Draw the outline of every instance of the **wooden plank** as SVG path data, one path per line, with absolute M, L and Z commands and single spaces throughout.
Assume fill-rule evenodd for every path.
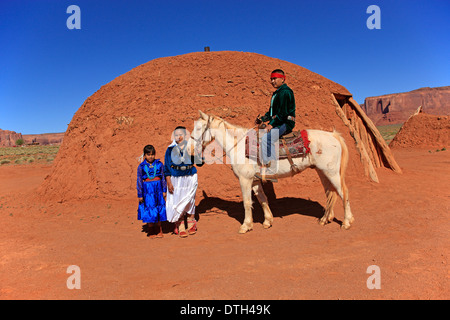
M 365 175 L 370 177 L 372 181 L 379 183 L 379 180 L 375 170 L 372 162 L 365 148 L 363 143 L 362 143 L 358 133 L 348 120 L 344 112 L 336 100 L 332 93 L 332 99 L 335 104 L 335 108 L 336 112 L 341 119 L 344 123 L 349 129 L 352 136 L 355 140 L 357 149 L 360 154 L 360 159 L 365 171 Z
M 348 100 L 350 104 L 358 114 L 363 121 L 368 130 L 374 137 L 378 146 L 379 146 L 389 167 L 394 171 L 398 173 L 403 173 L 400 167 L 395 160 L 390 149 L 384 140 L 376 127 L 371 120 L 365 113 L 359 105 L 351 96 Z

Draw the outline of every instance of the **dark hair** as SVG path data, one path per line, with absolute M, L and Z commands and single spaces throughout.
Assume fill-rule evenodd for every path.
M 284 75 L 285 75 L 284 71 L 280 69 L 275 69 L 275 70 L 271 72 L 273 73 L 278 73 Z
M 186 134 L 186 127 L 182 126 L 178 126 L 173 130 L 175 131 L 180 129 L 181 130 L 185 133 L 183 134 Z
M 146 154 L 150 153 L 151 154 L 155 154 L 156 152 L 156 151 L 153 145 L 146 145 L 143 150 L 143 153 Z

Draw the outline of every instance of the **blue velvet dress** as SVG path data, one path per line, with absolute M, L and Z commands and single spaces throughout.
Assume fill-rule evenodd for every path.
M 137 187 L 138 197 L 144 199 L 143 203 L 140 203 L 138 209 L 138 220 L 141 220 L 145 223 L 154 223 L 167 220 L 166 211 L 166 206 L 163 194 L 167 191 L 166 181 L 164 175 L 164 166 L 159 159 L 155 159 L 151 164 L 145 160 L 138 166 L 137 173 Z M 148 181 L 144 180 L 156 178 L 154 177 L 158 177 L 162 180 Z

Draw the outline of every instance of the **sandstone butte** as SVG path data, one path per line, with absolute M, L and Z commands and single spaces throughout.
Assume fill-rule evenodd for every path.
M 0 147 L 8 147 L 15 146 L 15 142 L 19 139 L 22 139 L 22 135 L 21 133 L 17 133 L 13 131 L 8 130 L 4 130 L 0 129 Z
M 430 88 L 428 87 L 407 92 L 391 94 L 366 98 L 362 107 L 366 113 L 377 126 L 383 125 L 404 123 L 416 110 L 420 105 L 423 109 L 424 113 L 438 115 L 450 115 L 450 86 Z
M 62 133 L 54 133 L 32 134 L 27 134 L 17 133 L 13 131 L 5 130 L 0 129 L 0 147 L 10 147 L 15 146 L 18 139 L 23 139 L 25 144 L 29 144 L 36 143 L 40 145 L 61 144 L 64 136 L 64 132 Z
M 114 79 L 85 100 L 70 122 L 51 172 L 39 188 L 37 195 L 44 199 L 63 201 L 94 198 L 111 198 L 115 199 L 136 197 L 136 171 L 143 146 L 150 144 L 155 146 L 158 158 L 163 159 L 166 148 L 172 142 L 171 133 L 176 126 L 183 125 L 190 130 L 199 116 L 198 110 L 221 117 L 231 123 L 251 129 L 256 116 L 267 112 L 273 88 L 269 81 L 270 72 L 278 67 L 286 71 L 287 83 L 294 91 L 296 99 L 296 129 L 320 129 L 330 131 L 334 129 L 342 133 L 348 145 L 350 156 L 347 179 L 365 179 L 369 181 L 368 172 L 377 175 L 373 169 L 396 161 L 392 158 L 385 160 L 390 148 L 386 146 L 366 146 L 364 160 L 360 149 L 365 142 L 378 139 L 379 132 L 357 136 L 367 122 L 366 116 L 351 98 L 351 93 L 344 87 L 322 76 L 295 64 L 255 53 L 223 51 L 219 52 L 199 52 L 170 57 L 159 58 L 145 63 Z M 228 165 L 212 164 L 199 168 L 199 195 L 203 192 L 211 196 L 230 198 L 240 196 L 239 185 Z M 307 170 L 299 176 L 291 178 L 295 188 L 304 189 L 312 183 L 320 183 L 314 170 Z M 379 159 L 368 167 L 371 156 Z M 355 142 L 355 134 L 359 140 L 359 148 Z M 289 185 L 290 181 L 279 183 Z M 384 153 L 377 156 L 381 149 Z

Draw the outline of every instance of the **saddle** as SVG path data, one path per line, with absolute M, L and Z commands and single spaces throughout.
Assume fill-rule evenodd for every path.
M 302 130 L 300 131 L 294 131 L 286 135 L 281 136 L 279 139 L 279 160 L 288 159 L 292 167 L 292 158 L 304 157 L 310 152 L 308 135 L 306 130 Z M 260 158 L 259 160 L 260 154 L 259 149 L 260 143 L 260 139 L 263 137 L 258 137 L 257 131 L 251 130 L 248 134 L 245 141 L 245 156 L 250 159 L 258 162 L 256 163 L 261 163 Z

